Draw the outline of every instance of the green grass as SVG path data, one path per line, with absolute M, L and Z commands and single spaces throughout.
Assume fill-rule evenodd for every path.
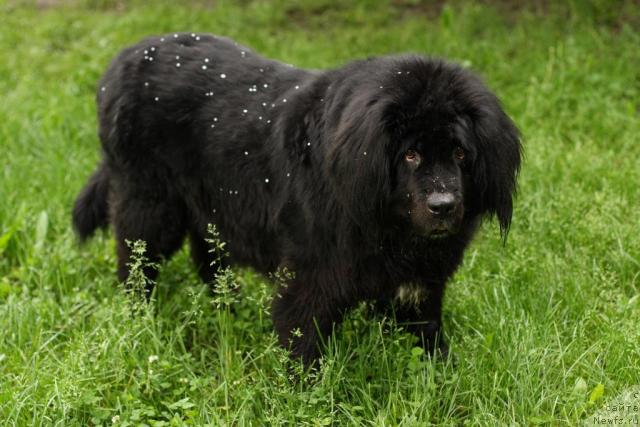
M 441 8 L 415 0 L 364 1 L 353 4 L 328 0 L 268 3 L 257 1 L 176 4 L 79 0 L 72 5 L 35 8 L 25 1 L 0 1 L 0 150 L 3 158 L 0 168 L 0 418 L 2 425 L 378 425 L 573 425 L 591 418 L 603 405 L 640 384 L 640 143 L 640 18 L 636 2 L 576 1 L 523 10 L 504 0 L 497 7 L 459 2 Z M 526 153 L 511 234 L 503 247 L 496 223 L 486 223 L 449 288 L 445 303 L 445 324 L 454 357 L 447 362 L 433 362 L 416 351 L 413 339 L 390 321 L 373 317 L 365 305 L 354 313 L 330 341 L 321 370 L 312 381 L 291 381 L 285 352 L 277 347 L 268 312 L 269 280 L 247 271 L 236 272 L 240 290 L 235 301 L 212 299 L 193 272 L 186 248 L 161 270 L 156 302 L 132 317 L 127 297 L 115 280 L 112 234 L 104 234 L 79 248 L 70 227 L 70 205 L 99 158 L 93 97 L 97 80 L 116 51 L 146 35 L 178 30 L 212 32 L 230 36 L 268 56 L 305 67 L 329 67 L 369 55 L 410 52 L 441 56 L 464 62 L 483 75 L 523 132 Z

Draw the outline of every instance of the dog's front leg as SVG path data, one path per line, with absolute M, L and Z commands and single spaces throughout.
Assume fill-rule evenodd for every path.
M 428 353 L 433 354 L 438 352 L 445 357 L 448 355 L 448 346 L 442 333 L 442 302 L 445 286 L 445 282 L 441 283 L 430 283 L 421 287 L 413 289 L 415 295 L 402 295 L 399 293 L 395 306 L 395 313 L 397 321 L 420 339 L 420 343 Z
M 333 327 L 341 322 L 344 313 L 349 307 L 345 301 L 329 289 L 315 283 L 305 282 L 305 284 L 295 279 L 285 287 L 281 287 L 273 302 L 272 311 L 273 322 L 281 345 L 286 348 L 290 349 L 292 359 L 301 358 L 306 368 L 311 367 L 320 356 L 320 345 L 332 331 Z

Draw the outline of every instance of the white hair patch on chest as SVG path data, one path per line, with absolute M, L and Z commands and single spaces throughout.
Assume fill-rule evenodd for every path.
M 412 305 L 417 306 L 421 302 L 427 297 L 427 292 L 425 288 L 414 284 L 406 284 L 398 287 L 395 298 L 400 304 L 405 305 Z

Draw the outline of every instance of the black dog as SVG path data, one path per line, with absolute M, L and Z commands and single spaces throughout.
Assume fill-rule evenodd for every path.
M 119 262 L 118 276 L 125 280 L 130 253 L 124 239 L 147 241 L 148 255 L 155 261 L 172 256 L 189 234 L 192 256 L 203 279 L 210 282 L 215 272 L 205 239 L 208 223 L 216 224 L 229 249 L 231 262 L 267 272 L 286 266 L 295 275 L 273 300 L 273 320 L 282 345 L 291 347 L 293 355 L 311 363 L 319 356 L 318 343 L 352 306 L 365 299 L 387 306 L 397 301 L 396 315 L 420 338 L 428 351 L 447 350 L 440 333 L 442 298 L 445 284 L 461 262 L 465 249 L 483 217 L 496 216 L 505 236 L 512 217 L 512 201 L 521 155 L 518 131 L 500 107 L 498 99 L 469 71 L 441 61 L 413 56 L 380 57 L 359 61 L 325 72 L 304 70 L 264 58 L 224 37 L 181 33 L 149 38 L 123 51 L 110 66 L 97 91 L 100 130 L 104 159 L 76 201 L 73 216 L 75 228 L 83 239 L 110 221 L 116 233 Z

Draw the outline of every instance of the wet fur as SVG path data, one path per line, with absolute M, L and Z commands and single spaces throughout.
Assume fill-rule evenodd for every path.
M 397 307 L 399 321 L 407 321 L 429 351 L 447 348 L 440 335 L 441 303 L 445 285 L 462 261 L 463 253 L 483 218 L 496 216 L 505 235 L 509 227 L 520 155 L 519 134 L 493 94 L 471 72 L 443 61 L 408 55 L 372 58 L 327 71 L 309 71 L 266 59 L 224 37 L 182 34 L 149 38 L 119 53 L 99 84 L 97 100 L 103 160 L 76 202 L 72 219 L 81 239 L 88 238 L 96 228 L 111 224 L 117 238 L 119 280 L 126 279 L 129 251 L 124 240 L 145 239 L 149 256 L 155 261 L 170 257 L 189 236 L 193 259 L 204 281 L 211 281 L 215 272 L 205 242 L 207 224 L 215 223 L 228 246 L 231 264 L 248 265 L 265 274 L 285 266 L 296 274 L 273 298 L 273 321 L 282 345 L 291 347 L 293 355 L 311 364 L 319 355 L 318 341 L 340 322 L 344 313 L 363 299 L 390 306 L 407 283 L 428 297 Z M 429 217 L 420 211 L 422 186 L 428 182 L 404 169 L 402 152 L 418 143 L 437 157 L 456 143 L 464 146 L 468 157 L 450 173 L 462 200 L 455 233 L 436 240 L 415 233 L 415 221 L 428 229 Z M 436 160 L 425 175 L 440 169 Z M 413 208 L 418 219 L 403 214 Z M 290 334 L 296 328 L 302 336 Z

